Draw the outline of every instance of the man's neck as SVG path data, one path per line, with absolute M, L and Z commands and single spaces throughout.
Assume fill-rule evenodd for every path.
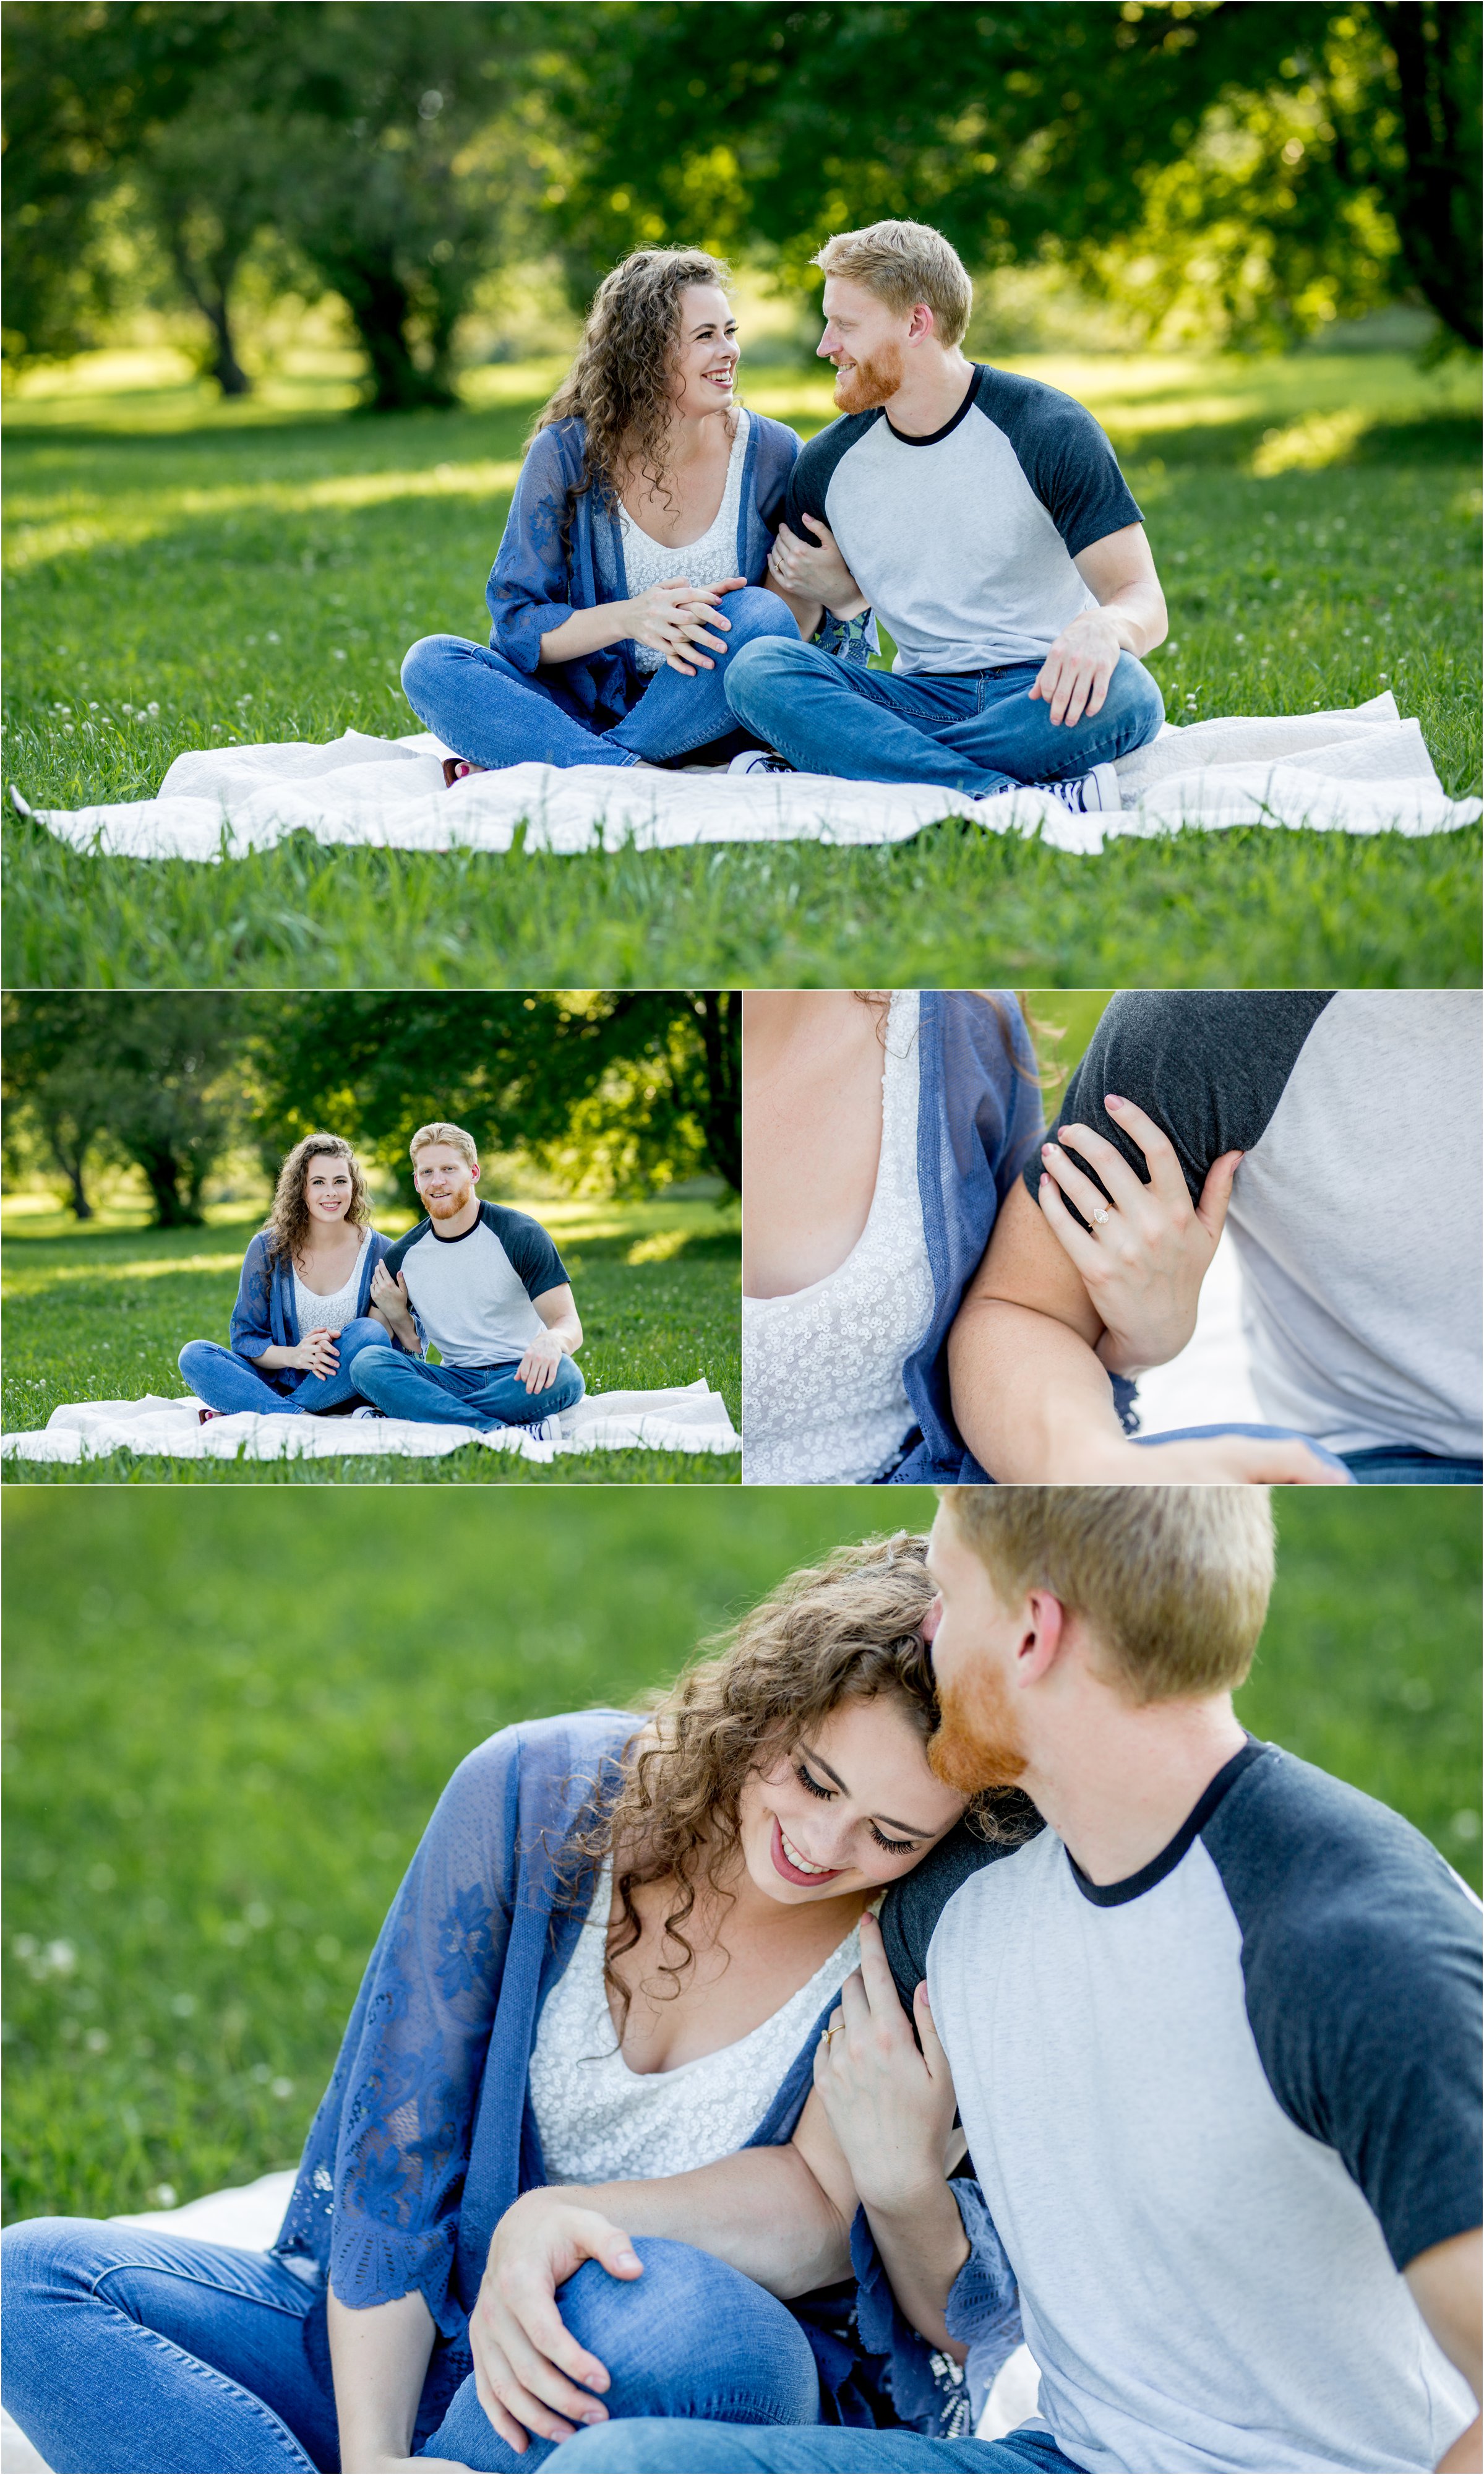
M 480 1206 L 478 1195 L 471 1195 L 470 1200 L 455 1213 L 443 1219 L 429 1212 L 430 1224 L 436 1237 L 449 1239 L 459 1238 L 473 1228 L 478 1216 Z
M 1132 1707 L 1112 1694 L 1100 1694 L 1070 1728 L 1058 1728 L 1056 1746 L 1039 1751 L 1019 1781 L 1089 1880 L 1100 1886 L 1125 1880 L 1153 1861 L 1173 1839 L 1213 1778 L 1242 1748 L 1246 1734 L 1226 1698 Z
M 950 354 L 938 350 L 911 352 L 904 355 L 902 382 L 883 407 L 892 428 L 906 436 L 930 437 L 946 426 L 962 404 L 975 377 L 975 367 L 957 347 Z

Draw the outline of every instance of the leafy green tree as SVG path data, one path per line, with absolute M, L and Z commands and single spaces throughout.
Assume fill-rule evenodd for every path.
M 4 1067 L 6 1103 L 34 1127 L 68 1182 L 78 1218 L 92 1216 L 83 1182 L 88 1153 L 103 1152 L 139 1166 L 151 1190 L 157 1226 L 199 1225 L 204 1184 L 237 1131 L 242 1110 L 240 1061 L 255 1000 L 213 991 L 206 993 L 30 993 L 7 999 Z
M 321 1126 L 344 1133 L 368 1149 L 396 1179 L 403 1200 L 414 1200 L 407 1142 L 419 1124 L 441 1115 L 467 1125 L 486 1151 L 525 1152 L 573 1183 L 597 1180 L 613 1190 L 636 1193 L 709 1168 L 735 1188 L 739 1183 L 740 1002 L 730 992 L 555 992 L 318 994 L 272 1001 L 255 1045 L 258 1129 L 266 1166 L 273 1168 L 291 1142 Z
M 572 67 L 551 97 L 569 129 L 572 164 L 558 207 L 576 289 L 636 241 L 683 240 L 762 250 L 796 280 L 824 233 L 891 214 L 937 224 L 976 270 L 1055 255 L 1159 319 L 1183 292 L 1219 307 L 1228 332 L 1242 341 L 1288 341 L 1331 317 L 1363 309 L 1410 282 L 1460 341 L 1478 344 L 1477 173 L 1480 10 L 1472 0 L 1318 0 L 1299 11 L 1222 0 L 1064 0 L 1064 5 L 784 5 L 759 0 L 701 11 L 673 0 L 624 0 L 599 11 L 591 45 L 571 45 Z

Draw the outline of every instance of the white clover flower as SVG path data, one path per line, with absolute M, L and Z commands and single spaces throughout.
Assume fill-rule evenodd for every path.
M 24 1933 L 14 1937 L 12 1946 L 12 1951 L 16 1958 L 24 1962 L 32 1959 L 36 1954 L 38 1947 L 34 1936 Z
M 159 702 L 152 700 L 146 708 L 151 717 L 158 717 L 160 710 Z
M 271 2095 L 281 2100 L 286 2100 L 294 2095 L 294 2082 L 290 2079 L 280 2076 L 273 2079 L 271 2083 Z
M 343 649 L 332 649 L 331 658 L 342 662 L 348 659 L 348 653 Z
M 167 2182 L 161 2182 L 150 2190 L 146 2196 L 153 2207 L 161 2210 L 175 2208 L 178 2195 L 175 2187 Z
M 42 1954 L 42 1964 L 49 1973 L 61 1975 L 68 1975 L 76 1969 L 77 1955 L 74 1946 L 66 1939 L 58 1939 L 47 1944 Z
M 269 630 L 266 636 L 266 641 L 271 644 L 277 645 L 281 642 L 281 636 L 276 631 Z
M 182 2019 L 192 2016 L 197 2008 L 197 1997 L 187 1992 L 182 1992 L 171 1997 L 170 2008 L 174 2015 Z

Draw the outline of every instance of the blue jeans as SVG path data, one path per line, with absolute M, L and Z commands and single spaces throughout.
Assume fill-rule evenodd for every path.
M 1232 1422 L 1192 1427 L 1131 1438 L 1137 1444 L 1147 1446 L 1229 1435 L 1258 1438 L 1291 1440 L 1303 1443 L 1317 1458 L 1339 1472 L 1348 1470 L 1347 1460 L 1314 1439 L 1296 1431 L 1269 1425 Z
M 687 2244 L 643 2237 L 634 2245 L 645 2267 L 641 2281 L 618 2282 L 595 2263 L 587 2263 L 559 2291 L 561 2317 L 568 2328 L 610 2371 L 611 2387 L 601 2399 L 610 2418 L 658 2416 L 689 2419 L 665 2430 L 718 2426 L 810 2426 L 819 2419 L 819 2389 L 815 2355 L 799 2324 L 786 2307 L 740 2272 Z M 472 2376 L 456 2394 L 442 2424 L 425 2444 L 426 2456 L 450 2458 L 486 2475 L 538 2468 L 554 2455 L 553 2444 L 535 2439 L 520 2458 L 501 2441 L 483 2412 Z
M 526 674 L 491 648 L 447 634 L 421 639 L 406 654 L 401 671 L 402 691 L 420 719 L 445 745 L 469 761 L 492 770 L 535 761 L 560 767 L 598 764 L 619 767 L 676 760 L 718 740 L 739 737 L 724 687 L 727 671 L 740 649 L 770 636 L 798 640 L 796 625 L 782 600 L 764 587 L 744 586 L 723 596 L 715 633 L 727 639 L 727 651 L 689 679 L 664 664 L 625 717 L 606 731 L 597 731 L 562 682 L 559 670 Z
M 386 1328 L 372 1317 L 356 1317 L 337 1333 L 338 1363 L 334 1375 L 324 1378 L 303 1373 L 292 1392 L 280 1392 L 257 1371 L 255 1363 L 238 1353 L 205 1340 L 188 1341 L 179 1353 L 178 1367 L 194 1393 L 207 1407 L 226 1415 L 247 1410 L 283 1414 L 316 1413 L 350 1404 L 363 1397 L 353 1372 L 353 1360 L 365 1348 L 386 1343 Z
M 322 2295 L 269 2256 L 88 2219 L 52 2218 L 13 2224 L 2 2239 L 5 2321 L 4 2403 L 57 2475 L 278 2475 L 278 2470 L 334 2469 L 341 2464 Z M 687 2245 L 642 2237 L 636 2244 L 645 2274 L 627 2284 L 588 2263 L 559 2291 L 565 2323 L 609 2368 L 608 2413 L 809 2427 L 819 2417 L 815 2358 L 800 2327 L 784 2306 L 739 2272 Z M 523 2458 L 512 2453 L 486 2418 L 470 2377 L 429 2437 L 420 2416 L 417 2455 L 451 2457 L 487 2475 L 540 2468 L 553 2445 L 534 2438 Z
M 1378 1484 L 1411 1483 L 1415 1484 L 1478 1485 L 1484 1483 L 1484 1464 L 1477 1460 L 1432 1455 L 1417 1447 L 1399 1445 L 1369 1448 L 1341 1456 L 1357 1483 Z
M 752 642 L 737 651 L 726 676 L 726 696 L 735 716 L 801 771 L 860 780 L 940 785 L 978 796 L 1086 772 L 1149 742 L 1163 724 L 1163 703 L 1156 682 L 1132 655 L 1121 652 L 1101 712 L 1073 725 L 1051 723 L 1048 702 L 1029 697 L 1041 662 L 1019 662 L 971 674 L 890 674 L 844 664 L 815 646 L 779 640 Z
M 360 1352 L 355 1363 L 355 1382 L 364 1396 L 387 1415 L 433 1423 L 454 1422 L 479 1428 L 533 1424 L 568 1409 L 584 1395 L 584 1377 L 570 1357 L 563 1355 L 551 1385 L 533 1393 L 515 1379 L 519 1359 L 487 1367 L 435 1366 L 384 1345 Z
M 830 2427 L 757 2431 L 736 2422 L 650 2420 L 618 2422 L 583 2432 L 557 2449 L 547 2462 L 550 2475 L 711 2475 L 711 2470 L 764 2470 L 764 2475 L 939 2475 L 942 2470 L 1005 2470 L 1005 2475 L 1079 2475 L 1047 2431 L 1028 2425 L 997 2441 L 934 2439 L 906 2431 Z

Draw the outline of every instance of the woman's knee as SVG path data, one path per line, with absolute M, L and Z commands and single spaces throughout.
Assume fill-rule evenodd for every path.
M 402 691 L 417 710 L 419 698 L 427 696 L 448 674 L 451 666 L 472 651 L 480 650 L 471 641 L 445 634 L 428 636 L 415 642 L 403 657 L 401 673 Z
M 198 1338 L 184 1343 L 178 1354 L 178 1369 L 182 1376 L 194 1386 L 196 1377 L 207 1368 L 218 1346 Z
M 809 2423 L 818 2419 L 818 2379 L 815 2357 L 801 2327 L 783 2304 L 738 2270 L 689 2244 L 657 2238 L 638 2238 L 634 2245 L 645 2271 L 637 2282 L 615 2281 L 596 2262 L 586 2263 L 561 2290 L 562 2317 L 577 2341 L 608 2365 L 613 2386 L 603 2398 L 611 2416 L 659 2412 L 755 2422 Z
M 388 1337 L 385 1328 L 371 1316 L 357 1316 L 347 1323 L 336 1336 L 340 1368 L 343 1373 L 356 1357 L 367 1348 L 384 1345 Z
M 724 596 L 719 607 L 731 623 L 729 644 L 738 650 L 742 643 L 772 637 L 799 642 L 799 632 L 793 616 L 780 597 L 765 587 L 747 585 Z

